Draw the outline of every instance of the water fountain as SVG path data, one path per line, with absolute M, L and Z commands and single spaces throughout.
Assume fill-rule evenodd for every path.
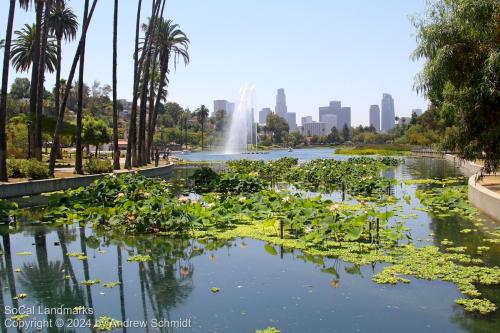
M 254 109 L 253 105 L 254 91 L 254 86 L 246 85 L 241 87 L 239 100 L 236 108 L 232 116 L 229 130 L 226 135 L 224 151 L 225 154 L 237 154 L 246 151 L 249 143 L 254 142 L 254 137 L 256 136 L 254 126 Z

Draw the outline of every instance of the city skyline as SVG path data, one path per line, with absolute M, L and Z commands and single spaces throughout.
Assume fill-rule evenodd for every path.
M 233 101 L 237 100 L 239 88 L 248 81 L 256 87 L 256 110 L 274 105 L 276 88 L 285 87 L 289 97 L 287 102 L 288 112 L 296 112 L 296 119 L 315 113 L 325 100 L 339 99 L 351 107 L 352 125 L 368 125 L 367 109 L 378 100 L 384 91 L 390 91 L 396 98 L 396 108 L 402 116 L 409 116 L 413 108 L 426 109 L 427 101 L 413 90 L 413 78 L 422 69 L 422 63 L 411 61 L 410 56 L 416 46 L 414 30 L 407 16 L 424 11 L 425 0 L 407 1 L 394 0 L 366 2 L 355 1 L 347 2 L 333 1 L 313 3 L 303 0 L 285 1 L 257 1 L 246 3 L 218 0 L 217 5 L 191 0 L 169 2 L 166 12 L 168 18 L 173 18 L 189 36 L 191 61 L 187 68 L 180 66 L 171 74 L 168 99 L 192 110 L 203 104 L 210 107 L 216 97 Z M 107 52 L 112 46 L 112 34 L 102 34 L 113 26 L 108 14 L 113 10 L 113 2 L 99 2 L 87 38 L 86 59 L 95 66 L 85 66 L 85 82 L 91 85 L 94 80 L 110 85 L 112 57 Z M 134 34 L 136 3 L 127 2 L 120 5 L 118 49 L 118 97 L 131 100 L 133 76 L 132 69 L 133 38 L 122 37 Z M 67 78 L 76 47 L 76 42 L 63 45 L 62 78 Z M 20 30 L 25 23 L 35 22 L 34 10 L 26 12 L 17 7 L 13 30 Z M 213 47 L 212 36 L 218 31 L 225 31 L 225 41 Z M 310 40 L 309 46 L 297 50 L 294 42 L 298 38 Z M 83 3 L 71 2 L 71 6 L 79 17 L 83 11 Z M 29 77 L 29 73 L 12 72 L 9 78 L 10 85 L 16 77 Z M 307 30 L 294 23 L 311 17 Z M 151 14 L 145 8 L 150 2 L 146 1 L 141 15 L 144 19 Z M 48 75 L 46 83 L 48 88 L 54 85 L 53 75 Z M 373 28 L 366 30 L 357 24 L 361 20 Z M 1 11 L 0 21 L 6 22 L 7 11 Z M 242 11 L 247 14 L 242 18 L 234 14 Z M 262 52 L 269 49 L 275 52 Z

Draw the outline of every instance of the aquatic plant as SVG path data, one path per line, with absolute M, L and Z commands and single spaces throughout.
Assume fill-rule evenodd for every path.
M 137 255 L 131 256 L 127 258 L 127 261 L 130 262 L 146 262 L 152 260 L 151 256 L 149 255 L 143 255 L 139 254 Z
M 254 333 L 281 333 L 281 331 L 274 327 L 267 327 L 266 329 L 260 330 L 256 330 L 256 332 Z
M 486 299 L 465 299 L 461 298 L 463 299 L 456 299 L 455 303 L 463 306 L 466 311 L 473 312 L 478 312 L 482 314 L 487 314 L 496 310 L 496 305 L 490 301 Z
M 103 316 L 99 317 L 94 326 L 98 331 L 109 331 L 113 330 L 117 328 L 121 328 L 123 325 L 122 321 L 117 320 L 107 316 Z
M 473 219 L 477 216 L 478 212 L 476 208 L 472 207 L 468 201 L 467 190 L 468 192 L 467 186 L 450 186 L 448 187 L 435 188 L 428 190 L 417 190 L 416 195 L 417 197 L 424 206 L 430 209 L 433 214 L 439 217 L 446 217 L 452 214 L 460 215 L 469 219 Z

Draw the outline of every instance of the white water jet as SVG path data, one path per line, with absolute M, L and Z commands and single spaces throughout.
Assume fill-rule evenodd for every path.
M 248 143 L 254 143 L 254 108 L 253 104 L 254 92 L 254 86 L 244 85 L 240 90 L 240 97 L 235 110 L 232 116 L 229 131 L 226 136 L 224 151 L 225 154 L 237 154 L 246 151 Z

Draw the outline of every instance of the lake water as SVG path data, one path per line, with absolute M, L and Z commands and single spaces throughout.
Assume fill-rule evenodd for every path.
M 131 332 L 204 332 L 251 333 L 273 325 L 285 333 L 362 332 L 500 332 L 499 311 L 489 316 L 478 316 L 465 313 L 463 308 L 454 304 L 454 300 L 462 296 L 453 283 L 411 279 L 411 283 L 397 286 L 375 284 L 370 277 L 382 269 L 384 265 L 358 266 L 335 259 L 305 256 L 299 252 L 277 247 L 271 247 L 264 242 L 250 239 L 203 243 L 193 240 L 182 240 L 150 236 L 113 239 L 94 234 L 92 230 L 75 225 L 56 227 L 38 225 L 28 222 L 37 218 L 38 210 L 33 209 L 20 229 L 2 229 L 2 255 L 0 266 L 0 307 L 31 306 L 72 308 L 81 305 L 93 309 L 94 314 L 79 316 L 84 326 L 104 315 L 120 320 L 147 321 L 150 327 L 121 329 L 116 331 Z M 454 242 L 455 246 L 467 246 L 472 252 L 483 243 L 486 233 L 480 228 L 469 234 L 459 233 L 462 228 L 476 229 L 471 222 L 460 217 L 435 218 L 422 211 L 413 211 L 419 202 L 414 196 L 417 186 L 400 184 L 392 189 L 397 197 L 408 193 L 413 197 L 409 205 L 403 204 L 404 211 L 416 213 L 418 217 L 407 220 L 416 244 L 420 246 L 431 244 L 438 246 L 445 237 Z M 402 179 L 455 176 L 459 172 L 445 160 L 407 158 L 406 163 L 385 172 L 388 177 Z M 303 160 L 320 157 L 332 157 L 330 149 L 294 150 L 293 155 Z M 480 257 L 490 266 L 500 266 L 500 246 L 487 244 L 492 248 Z M 191 328 L 155 328 L 160 320 L 190 320 Z M 500 304 L 500 288 L 488 287 L 479 290 L 496 304 Z M 128 262 L 127 257 L 138 253 L 149 253 L 154 260 L 144 263 Z M 34 313 L 29 320 L 67 319 L 71 317 Z M 91 286 L 82 285 L 80 281 L 100 279 L 102 283 Z M 186 168 L 177 170 L 174 179 L 187 177 Z M 80 260 L 67 254 L 80 252 L 87 256 L 87 260 Z M 103 283 L 122 282 L 113 288 L 104 288 Z M 0 312 L 2 324 L 13 315 Z M 65 331 L 89 332 L 89 328 L 65 329 Z M 487 220 L 486 227 L 495 228 L 494 222 Z M 15 299 L 21 292 L 28 295 L 23 299 Z M 17 332 L 3 326 L 1 332 Z M 218 293 L 211 293 L 212 287 L 221 288 Z

